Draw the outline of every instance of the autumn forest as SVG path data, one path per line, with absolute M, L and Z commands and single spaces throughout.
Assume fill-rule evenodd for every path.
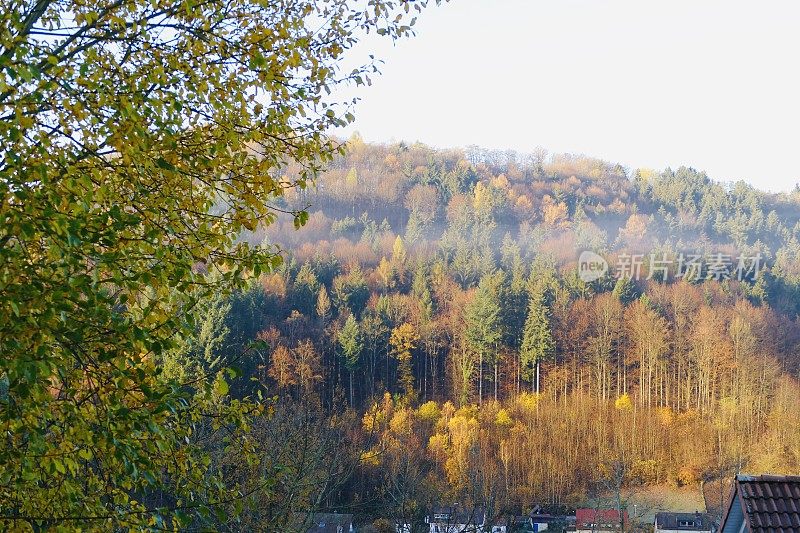
M 278 245 L 286 259 L 274 272 L 251 279 L 248 289 L 204 306 L 194 337 L 164 360 L 167 373 L 215 364 L 225 354 L 236 353 L 243 377 L 231 383 L 234 394 L 271 396 L 279 419 L 316 423 L 328 428 L 312 437 L 337 450 L 336 473 L 327 472 L 325 487 L 305 494 L 323 509 L 347 509 L 370 516 L 398 516 L 420 519 L 429 504 L 452 500 L 487 506 L 497 514 L 528 510 L 532 504 L 573 506 L 623 487 L 694 486 L 747 471 L 800 472 L 800 321 L 800 192 L 768 195 L 742 183 L 720 185 L 695 169 L 632 170 L 588 157 L 556 154 L 434 149 L 418 144 L 369 145 L 355 135 L 314 186 L 287 190 L 274 207 L 289 212 L 309 208 L 308 221 L 297 231 L 290 216 L 242 235 L 252 245 Z M 588 282 L 579 275 L 578 258 L 581 251 L 592 250 L 609 260 L 606 274 Z M 323 464 L 293 464 L 286 478 L 316 479 Z M 679 254 L 702 256 L 705 269 L 683 270 Z M 737 261 L 760 257 L 757 267 L 737 276 Z M 633 256 L 641 258 L 640 270 L 620 269 Z M 297 170 L 288 165 L 275 179 L 289 181 Z M 713 268 L 714 258 L 725 257 L 726 269 Z

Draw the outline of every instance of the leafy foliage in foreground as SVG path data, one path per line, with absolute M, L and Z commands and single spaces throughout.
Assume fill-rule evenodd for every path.
M 362 83 L 375 68 L 371 63 L 348 73 L 339 68 L 344 55 L 367 30 L 398 38 L 410 33 L 409 3 L 383 0 L 354 4 L 331 0 L 178 2 L 171 0 L 104 0 L 97 2 L 43 0 L 6 4 L 0 16 L 0 369 L 2 376 L 0 411 L 4 432 L 0 448 L 0 518 L 21 527 L 181 527 L 211 514 L 223 503 L 245 495 L 227 490 L 210 464 L 206 446 L 240 446 L 248 461 L 247 420 L 262 408 L 251 400 L 226 400 L 227 381 L 236 371 L 221 361 L 185 382 L 161 375 L 161 355 L 181 347 L 179 340 L 192 330 L 195 305 L 241 284 L 245 273 L 258 274 L 280 263 L 273 249 L 235 241 L 240 232 L 274 220 L 274 202 L 285 190 L 304 187 L 339 148 L 323 132 L 352 118 L 345 107 L 332 105 L 330 90 L 343 83 Z M 291 181 L 279 177 L 275 169 L 290 162 L 302 169 Z M 305 222 L 307 214 L 301 208 L 292 212 L 295 226 Z

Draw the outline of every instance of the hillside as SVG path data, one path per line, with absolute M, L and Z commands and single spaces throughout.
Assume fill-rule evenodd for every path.
M 691 487 L 738 471 L 800 471 L 800 425 L 795 414 L 800 406 L 800 295 L 800 193 L 768 194 L 742 183 L 724 185 L 691 168 L 664 171 L 632 170 L 591 158 L 433 149 L 420 145 L 368 145 L 355 138 L 312 187 L 276 199 L 277 207 L 289 212 L 309 207 L 308 223 L 295 231 L 291 216 L 242 237 L 254 244 L 281 247 L 287 261 L 227 303 L 224 326 L 212 351 L 245 351 L 250 341 L 261 341 L 242 366 L 254 381 L 237 385 L 240 394 L 259 389 L 278 396 L 281 404 L 318 405 L 322 417 L 345 411 L 361 420 L 350 427 L 361 455 L 353 477 L 326 499 L 330 507 L 359 501 L 367 513 L 410 513 L 441 497 L 492 505 L 499 509 L 522 509 L 533 504 L 579 504 L 593 495 L 662 484 Z M 587 249 L 608 260 L 608 272 L 588 282 L 578 272 L 578 255 Z M 290 167 L 276 178 L 290 184 L 297 170 Z M 213 331 L 214 317 L 210 314 L 204 327 Z M 385 495 L 375 502 L 372 491 Z

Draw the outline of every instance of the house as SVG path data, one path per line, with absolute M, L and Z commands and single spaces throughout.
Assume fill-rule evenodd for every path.
M 484 529 L 483 527 L 482 533 L 509 533 L 509 526 L 503 522 L 497 521 L 495 522 L 491 522 L 484 524 Z
M 525 516 L 514 517 L 514 527 L 513 531 L 524 533 L 536 533 L 547 530 L 553 522 L 557 521 L 557 517 L 546 513 L 541 512 L 541 510 L 536 510 Z
M 355 533 L 355 529 L 353 525 L 353 514 L 325 513 L 314 513 L 310 518 L 305 514 L 305 523 L 310 525 L 306 531 L 309 533 Z
M 576 522 L 575 529 L 576 533 L 601 533 L 621 531 L 620 516 L 619 512 L 615 509 L 594 509 L 585 508 L 576 510 Z M 625 529 L 628 529 L 629 519 L 627 511 L 624 511 L 622 517 L 625 525 Z
M 739 475 L 735 478 L 730 499 L 719 530 L 720 533 L 784 533 L 800 531 L 800 476 L 789 476 L 767 475 L 755 476 Z
M 505 529 L 499 530 L 494 530 L 491 526 L 486 523 L 486 514 L 484 509 L 479 507 L 472 508 L 454 505 L 434 508 L 432 513 L 426 518 L 426 522 L 430 525 L 430 533 L 486 533 L 490 531 L 493 533 L 506 533 Z
M 685 532 L 712 533 L 712 520 L 710 515 L 706 513 L 684 513 L 660 512 L 655 515 L 654 528 L 654 533 L 676 533 Z

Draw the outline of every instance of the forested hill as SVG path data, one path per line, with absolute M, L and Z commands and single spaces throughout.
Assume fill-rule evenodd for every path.
M 546 255 L 561 266 L 577 259 L 576 251 L 587 249 L 603 252 L 622 251 L 676 255 L 680 252 L 752 256 L 760 252 L 776 273 L 797 280 L 800 231 L 800 188 L 789 194 L 769 194 L 740 181 L 730 185 L 712 181 L 705 173 L 687 167 L 659 172 L 647 169 L 632 170 L 597 159 L 565 154 L 548 156 L 544 150 L 531 155 L 477 149 L 435 150 L 420 144 L 368 145 L 355 136 L 348 144 L 348 156 L 337 159 L 315 185 L 300 191 L 290 190 L 280 207 L 296 210 L 310 206 L 310 221 L 299 231 L 294 231 L 290 218 L 270 227 L 266 235 L 260 232 L 251 239 L 281 244 L 298 263 L 333 252 L 344 265 L 354 261 L 371 266 L 390 256 L 396 235 L 401 237 L 408 250 L 451 265 L 465 288 L 476 283 L 481 276 L 496 267 L 503 253 L 516 246 L 524 260 Z M 464 262 L 468 256 L 484 259 Z M 294 175 L 290 167 L 285 178 Z
M 371 489 L 390 490 L 402 465 L 418 469 L 409 498 L 421 506 L 420 494 L 519 509 L 532 502 L 577 503 L 600 487 L 660 483 L 691 484 L 740 471 L 800 472 L 800 386 L 797 381 L 800 356 L 800 191 L 769 195 L 743 183 L 724 185 L 689 167 L 663 171 L 633 170 L 588 157 L 465 150 L 435 150 L 419 144 L 368 145 L 355 138 L 313 186 L 278 199 L 277 207 L 290 212 L 310 206 L 307 224 L 297 231 L 290 216 L 244 237 L 254 243 L 281 246 L 287 261 L 276 271 L 258 277 L 249 291 L 211 305 L 201 329 L 207 361 L 216 353 L 244 353 L 245 388 L 258 386 L 289 403 L 313 400 L 325 414 L 343 409 L 364 419 L 350 427 L 362 451 L 358 481 L 328 499 L 330 505 L 368 499 Z M 592 251 L 609 265 L 595 280 L 578 273 L 580 252 Z M 290 167 L 278 179 L 291 183 L 300 170 Z M 262 341 L 255 350 L 247 348 L 252 340 Z

